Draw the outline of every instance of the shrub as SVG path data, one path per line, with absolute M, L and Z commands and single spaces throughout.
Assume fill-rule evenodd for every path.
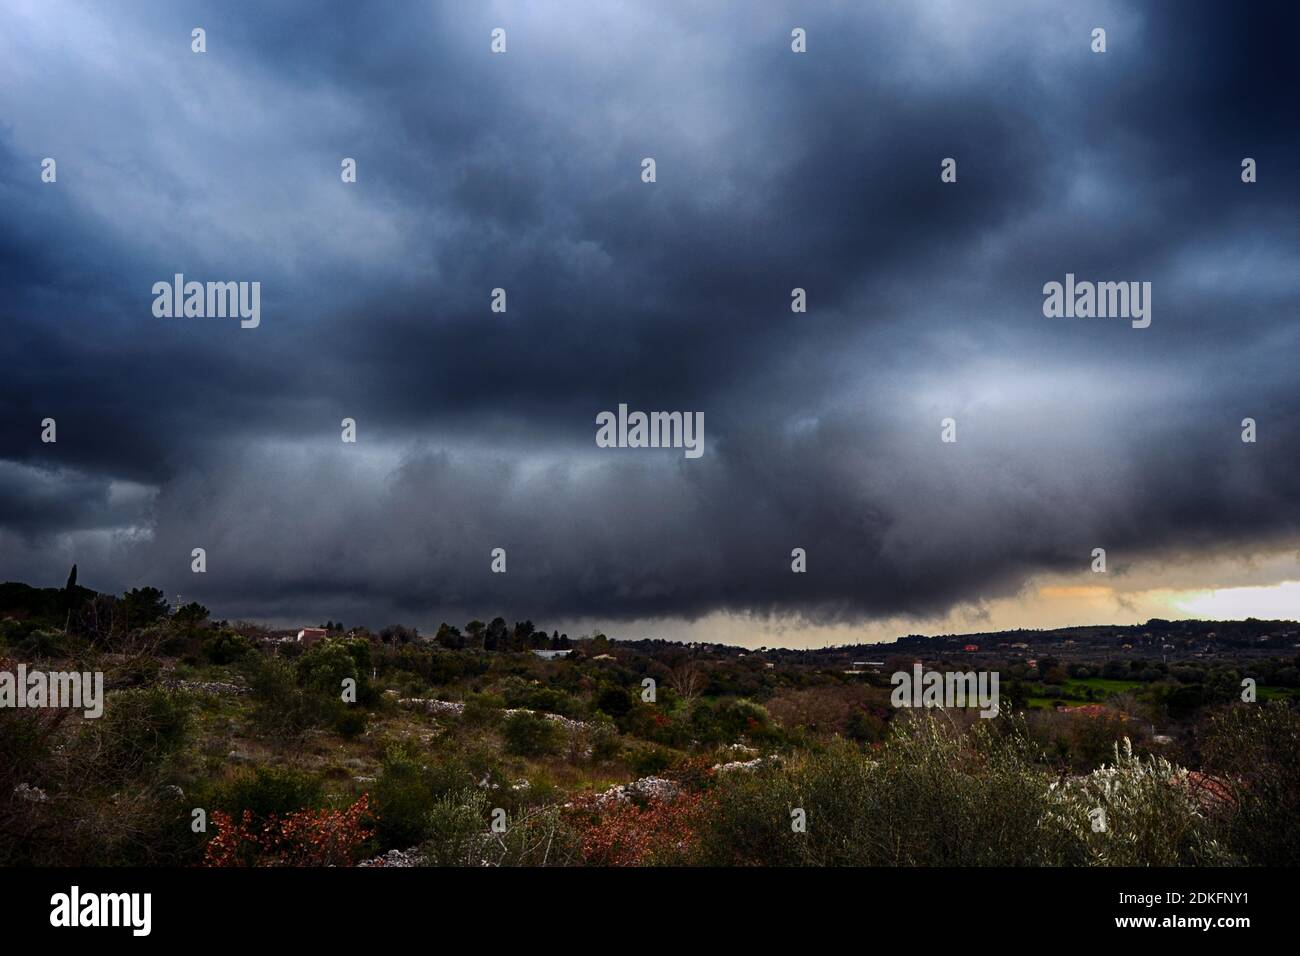
M 152 587 L 133 588 L 124 594 L 118 606 L 124 620 L 125 630 L 131 630 L 145 627 L 166 617 L 168 612 L 168 604 L 162 591 Z
M 377 835 L 383 849 L 406 849 L 424 840 L 428 834 L 427 812 L 439 795 L 436 777 L 410 748 L 399 745 L 390 748 L 385 755 L 374 789 L 378 816 Z
M 280 738 L 297 736 L 314 727 L 332 727 L 345 736 L 356 736 L 364 730 L 367 717 L 362 708 L 378 701 L 379 693 L 357 668 L 352 645 L 369 645 L 362 641 L 327 640 L 315 645 L 293 663 L 277 658 L 251 654 L 245 659 L 248 665 L 254 724 L 261 733 Z M 347 703 L 341 697 L 346 679 L 357 681 L 357 703 Z
M 769 716 L 764 708 L 749 701 L 737 698 L 725 698 L 716 702 L 702 699 L 696 701 L 691 712 L 691 725 L 697 739 L 705 743 L 734 743 L 742 737 L 757 739 L 770 739 L 775 735 Z
M 206 847 L 203 865 L 211 867 L 256 866 L 352 866 L 358 861 L 363 845 L 374 835 L 368 826 L 370 818 L 368 797 L 364 795 L 347 810 L 307 810 L 290 813 L 283 817 L 272 817 L 260 824 L 248 810 L 237 819 L 222 811 L 214 811 L 211 818 L 218 831 Z
M 503 726 L 503 733 L 507 752 L 515 755 L 527 757 L 537 757 L 556 753 L 560 749 L 563 730 L 557 723 L 531 713 L 521 711 L 510 715 Z
M 369 714 L 361 705 L 345 705 L 337 711 L 333 723 L 334 728 L 339 734 L 348 739 L 352 739 L 361 735 L 365 730 L 368 722 Z
M 870 757 L 848 741 L 833 741 L 824 750 L 803 754 L 782 768 L 770 763 L 754 771 L 735 770 L 719 775 L 701 833 L 698 856 L 706 864 L 773 865 L 1030 865 L 1058 861 L 1063 853 L 1060 836 L 1043 828 L 1049 805 L 1048 776 L 1033 763 L 1036 752 L 1018 722 L 1003 730 L 981 722 L 967 735 L 933 716 L 893 721 L 890 740 Z M 804 810 L 806 832 L 796 832 L 792 826 L 793 810 Z
M 696 793 L 683 793 L 668 801 L 652 800 L 642 805 L 629 801 L 608 801 L 600 805 L 593 797 L 578 801 L 570 814 L 576 825 L 579 850 L 582 862 L 587 865 L 618 866 L 673 865 L 689 861 L 694 854 L 698 828 L 705 815 L 706 796 Z
M 192 701 L 184 692 L 152 688 L 115 692 L 107 702 L 103 718 L 85 723 L 97 744 L 97 772 L 110 779 L 139 779 L 159 772 L 186 743 L 191 723 Z
M 67 711 L 57 712 L 29 709 L 0 708 L 0 781 L 17 784 L 23 778 L 49 766 L 53 736 L 58 724 L 66 719 Z
M 307 693 L 297 685 L 297 675 L 293 664 L 282 659 L 250 655 L 246 660 L 249 671 L 249 682 L 253 725 L 260 733 L 277 738 L 288 738 L 300 735 L 308 729 L 317 725 L 335 711 L 330 701 L 324 701 Z
M 500 777 L 493 752 L 444 752 L 432 755 L 417 754 L 408 744 L 398 744 L 387 749 L 374 790 L 378 817 L 377 828 L 383 849 L 406 849 L 422 841 L 427 835 L 425 816 L 432 805 L 446 796 L 459 793 L 479 782 L 487 784 Z
M 711 800 L 701 824 L 696 854 L 705 865 L 758 865 L 791 866 L 815 862 L 818 854 L 809 850 L 807 835 L 792 833 L 791 811 L 818 807 L 817 828 L 811 835 L 816 842 L 821 826 L 838 826 L 848 821 L 853 829 L 839 834 L 839 839 L 850 846 L 867 823 L 853 824 L 856 815 L 866 809 L 860 795 L 867 789 L 864 778 L 870 767 L 855 748 L 839 743 L 823 755 L 783 768 L 768 763 L 751 772 L 733 771 L 718 775 Z M 839 792 L 826 795 L 839 802 L 839 808 L 821 800 L 821 790 L 811 790 L 803 776 L 813 771 L 812 763 L 821 763 L 819 776 Z M 859 845 L 856 863 L 876 862 L 867 845 Z
M 1048 819 L 1050 825 L 1059 826 L 1073 844 L 1070 863 L 1121 866 L 1213 865 L 1227 862 L 1226 854 L 1217 844 L 1188 781 L 1188 773 L 1157 756 L 1145 761 L 1134 755 L 1128 739 L 1115 746 L 1115 764 L 1098 769 L 1082 779 L 1052 785 L 1053 804 Z
M 594 702 L 597 709 L 603 713 L 617 720 L 628 714 L 634 706 L 634 702 L 631 696 L 625 688 L 607 684 L 596 696 Z
M 55 748 L 59 743 L 56 734 L 71 711 L 0 708 L 0 796 L 0 866 L 68 862 L 82 862 L 76 859 L 63 861 L 49 858 L 51 846 L 65 830 L 56 824 L 51 801 L 24 800 L 19 798 L 19 787 L 41 788 L 59 780 L 60 767 Z M 0 670 L 11 662 L 0 660 Z
M 587 733 L 592 759 L 598 761 L 607 761 L 615 759 L 620 753 L 621 748 L 619 735 L 617 729 L 611 721 L 600 721 L 595 723 Z
M 26 660 L 39 660 L 66 656 L 77 642 L 61 631 L 52 629 L 32 628 L 16 645 L 19 652 Z
M 209 662 L 218 665 L 227 665 L 235 662 L 254 649 L 253 643 L 248 639 L 232 631 L 219 631 L 204 641 L 202 647 L 203 653 Z
M 482 854 L 487 838 L 485 818 L 487 811 L 487 798 L 480 790 L 465 790 L 458 793 L 446 795 L 436 800 L 424 818 L 424 828 L 427 838 L 421 845 L 420 852 L 426 865 L 439 866 L 474 866 L 482 864 Z
M 252 770 L 245 770 L 217 787 L 210 799 L 211 807 L 232 813 L 237 819 L 246 811 L 251 811 L 256 819 L 262 820 L 273 815 L 284 815 L 296 810 L 318 808 L 324 798 L 321 779 L 313 774 L 286 767 L 258 767 Z
M 1089 772 L 1107 763 L 1115 753 L 1116 744 L 1125 739 L 1129 740 L 1140 748 L 1145 746 L 1148 735 L 1144 728 L 1135 721 L 1120 714 L 1109 712 L 1094 714 L 1079 712 L 1057 715 L 1064 721 L 1069 747 L 1071 768 L 1077 773 Z
M 1233 706 L 1212 718 L 1204 749 L 1208 768 L 1218 772 L 1206 795 L 1218 814 L 1226 819 L 1225 843 L 1252 865 L 1293 866 L 1300 864 L 1300 717 L 1280 701 L 1262 705 Z
M 641 747 L 630 752 L 628 759 L 629 767 L 640 777 L 662 774 L 674 765 L 674 757 L 671 752 L 658 747 Z
M 139 687 L 156 684 L 161 674 L 161 663 L 156 657 L 140 654 L 129 658 L 122 663 L 115 675 L 117 681 L 128 686 Z
M 865 743 L 875 743 L 884 740 L 889 729 L 885 719 L 873 711 L 863 709 L 859 709 L 852 712 L 846 722 L 845 734 L 849 739 Z
M 40 866 L 176 866 L 196 863 L 202 856 L 204 838 L 190 830 L 190 807 L 155 784 L 138 784 L 128 781 L 116 783 L 111 797 L 103 789 L 50 789 L 50 800 L 33 803 L 23 801 L 22 811 L 34 811 L 44 825 L 36 843 L 27 847 L 24 863 Z M 0 859 L 7 858 L 5 840 L 0 839 Z
M 488 694 L 471 694 L 466 697 L 462 714 L 462 719 L 469 725 L 490 725 L 500 721 L 502 716 L 501 712 L 505 706 L 505 700 L 499 696 Z
M 356 681 L 359 688 L 362 678 L 350 647 L 357 642 L 328 639 L 313 646 L 296 662 L 298 681 L 301 686 L 322 696 L 339 700 L 342 692 L 343 681 L 350 679 Z
M 789 731 L 805 731 L 808 735 L 827 736 L 837 733 L 848 735 L 869 735 L 857 739 L 879 740 L 883 738 L 884 722 L 881 717 L 888 712 L 888 694 L 861 683 L 846 685 L 823 685 L 811 687 L 783 689 L 766 702 L 766 709 L 772 718 Z
M 528 683 L 518 678 L 511 678 L 506 684 L 502 693 L 506 706 L 513 708 L 521 708 L 575 718 L 582 714 L 582 704 L 578 699 L 561 689 Z
M 495 830 L 492 825 L 496 809 L 483 791 L 467 790 L 441 798 L 429 813 L 428 826 L 430 837 L 420 848 L 425 865 L 448 866 L 539 866 L 564 865 L 575 861 L 578 853 L 578 838 L 557 807 L 531 807 L 501 818 L 505 831 Z

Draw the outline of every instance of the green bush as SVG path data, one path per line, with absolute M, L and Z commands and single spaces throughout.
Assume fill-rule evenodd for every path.
M 406 849 L 424 840 L 428 834 L 428 810 L 442 794 L 437 774 L 410 748 L 397 745 L 386 751 L 373 791 L 377 818 L 376 834 L 383 849 Z M 459 787 L 464 787 L 464 779 L 459 779 Z
M 440 799 L 431 810 L 427 819 L 429 839 L 419 848 L 425 864 L 435 866 L 541 866 L 570 864 L 578 858 L 578 838 L 563 818 L 558 806 L 531 807 L 500 817 L 487 794 L 478 790 L 466 790 Z M 505 831 L 491 829 L 494 818 L 501 820 Z
M 226 811 L 237 817 L 246 809 L 262 820 L 273 814 L 281 816 L 293 811 L 306 808 L 319 808 L 323 802 L 322 780 L 314 774 L 286 767 L 258 767 L 240 773 L 216 787 L 209 800 L 212 808 Z
M 563 729 L 555 722 L 527 712 L 516 712 L 507 718 L 502 731 L 508 753 L 526 757 L 535 757 L 553 754 L 559 751 L 562 743 Z
M 503 688 L 502 695 L 507 707 L 527 709 L 547 713 L 553 713 L 572 718 L 580 717 L 583 712 L 582 703 L 564 690 L 537 684 L 530 684 L 519 678 L 513 677 L 508 680 Z
M 1212 718 L 1204 747 L 1207 767 L 1216 775 L 1201 788 L 1211 806 L 1225 820 L 1225 842 L 1231 850 L 1251 865 L 1300 866 L 1300 717 L 1280 701 L 1262 705 L 1235 705 Z
M 1142 725 L 1117 713 L 1088 714 L 1068 713 L 1052 715 L 1063 722 L 1065 737 L 1068 741 L 1070 767 L 1076 773 L 1088 773 L 1112 761 L 1116 752 L 1116 744 L 1125 739 L 1130 740 L 1135 749 L 1146 749 L 1148 734 Z
M 731 771 L 719 777 L 700 840 L 701 861 L 715 865 L 987 865 L 1010 866 L 1053 862 L 1060 858 L 1059 841 L 1041 829 L 1049 807 L 1048 776 L 1033 765 L 1034 750 L 1023 733 L 1003 734 L 981 724 L 968 736 L 928 716 L 895 723 L 892 736 L 877 757 L 868 757 L 855 745 L 839 739 L 820 751 L 800 755 L 785 766 L 766 765 L 756 771 Z M 806 832 L 795 832 L 791 811 L 803 810 Z
M 187 743 L 191 724 L 192 702 L 186 693 L 156 688 L 116 691 L 107 700 L 103 718 L 85 723 L 96 742 L 98 779 L 140 779 L 159 773 Z
M 598 761 L 607 761 L 615 759 L 621 751 L 621 742 L 617 729 L 611 721 L 597 721 L 587 732 L 587 737 L 590 748 L 592 759 Z
M 298 737 L 311 728 L 329 727 L 349 738 L 364 732 L 368 716 L 365 708 L 379 705 L 381 694 L 357 666 L 357 658 L 368 655 L 368 643 L 364 641 L 330 639 L 315 645 L 292 662 L 280 658 L 251 654 L 241 659 L 247 672 L 253 705 L 253 722 L 259 733 L 278 738 Z M 343 701 L 344 680 L 356 681 L 357 701 L 353 703 Z
M 860 708 L 851 713 L 846 722 L 845 734 L 849 739 L 864 743 L 872 743 L 879 742 L 886 738 L 888 731 L 888 725 L 885 720 L 868 710 Z
M 424 818 L 425 841 L 421 844 L 420 852 L 426 866 L 482 866 L 482 854 L 488 839 L 488 830 L 485 818 L 488 810 L 486 796 L 479 790 L 466 790 L 458 793 L 444 796 L 435 801 Z
M 639 777 L 658 775 L 670 769 L 674 763 L 674 757 L 671 752 L 661 748 L 652 746 L 638 748 L 631 751 L 628 756 L 628 763 L 633 772 Z
M 1187 774 L 1163 760 L 1135 757 L 1128 746 L 1115 751 L 1114 765 L 1060 784 L 1045 770 L 1020 718 L 980 721 L 967 733 L 929 715 L 894 721 L 891 739 L 872 757 L 845 741 L 793 758 L 787 766 L 723 774 L 716 784 L 699 838 L 700 861 L 711 864 L 939 866 L 1127 865 L 1156 866 L 1220 864 L 1231 860 L 1214 838 L 1216 829 L 1187 785 Z M 807 831 L 798 833 L 791 824 L 793 810 L 803 810 Z M 1095 825 L 1098 810 L 1104 812 L 1104 827 Z
M 502 719 L 502 711 L 506 706 L 503 698 L 495 695 L 483 693 L 484 694 L 471 694 L 466 697 L 462 714 L 462 720 L 467 724 L 477 726 L 494 725 Z
M 227 665 L 235 662 L 254 649 L 253 643 L 248 639 L 231 631 L 218 631 L 203 642 L 202 649 L 204 655 L 210 663 L 218 665 Z
M 291 738 L 302 734 L 311 727 L 318 726 L 338 712 L 333 700 L 308 693 L 298 686 L 296 669 L 292 663 L 276 657 L 249 655 L 244 662 L 247 667 L 252 713 L 253 726 L 259 733 L 276 738 Z
M 355 680 L 359 688 L 363 676 L 349 645 L 357 642 L 328 639 L 311 647 L 297 662 L 298 682 L 302 687 L 323 697 L 341 700 L 344 680 Z
M 625 688 L 614 685 L 606 685 L 595 695 L 594 704 L 597 710 L 613 718 L 617 721 L 627 715 L 633 708 L 635 703 L 630 693 Z
M 733 744 L 743 737 L 758 740 L 774 739 L 775 730 L 765 709 L 759 705 L 739 698 L 724 698 L 715 702 L 704 699 L 697 700 L 692 709 L 690 717 L 692 729 L 696 738 L 703 743 Z
M 360 704 L 354 705 L 345 705 L 337 711 L 333 724 L 334 729 L 342 736 L 348 739 L 353 739 L 361 735 L 366 729 L 369 717 L 368 713 Z
M 70 648 L 70 640 L 63 632 L 50 629 L 35 628 L 29 631 L 17 644 L 18 651 L 28 660 L 39 660 L 65 656 Z

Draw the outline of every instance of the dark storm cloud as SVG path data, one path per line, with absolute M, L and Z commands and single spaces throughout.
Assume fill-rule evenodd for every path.
M 418 618 L 463 612 L 550 618 L 687 616 L 729 609 L 831 620 L 942 612 L 956 603 L 1010 594 L 1035 573 L 1085 567 L 1092 547 L 1106 546 L 1116 560 L 1273 548 L 1296 533 L 1300 405 L 1293 386 L 1300 243 L 1293 26 L 1261 7 L 923 3 L 903 6 L 548 6 L 355 5 L 126 6 L 114 13 L 44 6 L 5 14 L 0 173 L 4 381 L 0 381 L 0 577 L 49 578 L 72 556 L 91 585 L 161 584 L 232 614 Z M 706 454 L 596 450 L 594 415 L 618 406 L 704 411 Z M 150 286 L 178 271 L 195 280 L 261 280 L 263 323 L 152 318 Z M 1154 283 L 1154 324 L 1042 318 L 1042 286 L 1064 276 Z M 191 547 L 209 551 L 206 578 L 188 573 Z M 789 53 L 791 26 L 807 27 L 810 53 Z M 493 26 L 508 28 L 509 53 L 487 53 Z M 58 158 L 59 184 L 39 183 L 39 160 Z M 1260 420 L 1260 444 L 1239 442 L 1244 416 Z M 958 419 L 959 443 L 939 444 L 939 420 Z M 958 158 L 959 183 L 939 184 L 942 157 Z M 358 159 L 358 184 L 338 182 L 341 157 Z M 1261 182 L 1241 185 L 1239 161 L 1257 158 Z M 356 418 L 360 444 L 342 445 L 337 422 Z M 489 573 L 491 548 L 508 548 L 509 573 Z M 789 573 L 794 546 L 809 549 L 809 574 Z M 207 28 L 209 53 L 189 53 L 191 27 Z M 507 288 L 509 313 L 488 313 L 489 291 Z M 809 314 L 790 314 L 792 287 L 808 289 Z M 1088 33 L 1107 26 L 1110 51 L 1091 54 Z M 658 183 L 639 182 L 641 157 L 657 158 Z M 58 419 L 58 444 L 38 441 L 43 417 Z

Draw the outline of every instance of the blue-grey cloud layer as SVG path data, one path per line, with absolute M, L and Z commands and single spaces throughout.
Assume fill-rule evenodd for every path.
M 546 618 L 688 616 L 729 609 L 837 618 L 940 612 L 955 603 L 1009 593 L 1034 572 L 1086 567 L 1093 546 L 1126 560 L 1216 550 L 1247 554 L 1289 541 L 1299 526 L 1300 401 L 1294 389 L 1300 242 L 1294 19 L 1281 5 L 936 3 L 898 5 L 428 4 L 19 5 L 0 13 L 0 360 L 0 576 L 57 582 L 76 559 L 87 583 L 111 589 L 154 582 L 235 614 L 421 618 L 460 611 Z M 595 449 L 595 414 L 618 406 L 704 411 L 706 455 Z M 1042 317 L 1042 284 L 1064 276 L 1153 282 L 1153 326 Z M 152 317 L 150 286 L 175 274 L 262 282 L 262 324 Z M 958 444 L 939 444 L 939 419 L 958 419 Z M 209 574 L 190 574 L 190 549 L 208 549 Z M 508 548 L 509 573 L 489 573 L 491 548 Z M 808 29 L 808 55 L 789 52 L 791 27 Z M 809 549 L 809 574 L 789 573 L 794 546 Z M 490 289 L 508 289 L 509 313 L 488 312 Z M 339 182 L 341 157 L 358 159 L 358 184 Z M 792 287 L 808 289 L 809 314 L 789 312 Z M 57 185 L 38 181 L 43 156 L 59 160 Z M 938 182 L 944 156 L 958 158 L 958 184 Z M 1239 442 L 1244 416 L 1259 420 L 1259 444 Z M 358 420 L 359 444 L 339 442 L 341 418 Z M 1240 183 L 1241 157 L 1258 160 L 1260 182 Z M 494 26 L 508 29 L 508 54 L 488 52 Z M 1088 50 L 1093 26 L 1108 28 L 1108 53 Z M 39 421 L 58 420 L 58 444 L 40 444 Z M 640 182 L 641 157 L 656 157 L 658 183 Z M 207 29 L 208 53 L 189 52 L 192 27 Z

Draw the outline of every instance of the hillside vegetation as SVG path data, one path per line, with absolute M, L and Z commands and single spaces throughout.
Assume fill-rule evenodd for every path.
M 847 674 L 841 664 L 735 649 L 548 635 L 528 622 L 444 625 L 431 640 L 400 626 L 374 634 L 328 622 L 327 637 L 307 648 L 254 625 L 215 621 L 196 603 L 172 610 L 152 588 L 113 597 L 74 587 L 42 590 L 9 583 L 0 588 L 0 670 L 103 672 L 108 690 L 103 717 L 91 720 L 71 708 L 0 708 L 0 864 L 66 865 L 703 865 L 1293 865 L 1300 861 L 1300 723 L 1287 687 L 1279 685 L 1273 701 L 1242 703 L 1232 661 L 1148 679 L 1033 670 L 1006 679 L 1001 715 L 984 721 L 968 710 L 910 711 L 891 708 L 887 673 Z M 1081 712 L 1055 709 L 1061 695 L 1101 705 Z M 1296 663 L 1282 658 L 1268 664 L 1275 675 Z M 543 660 L 540 650 L 568 650 L 567 656 Z

